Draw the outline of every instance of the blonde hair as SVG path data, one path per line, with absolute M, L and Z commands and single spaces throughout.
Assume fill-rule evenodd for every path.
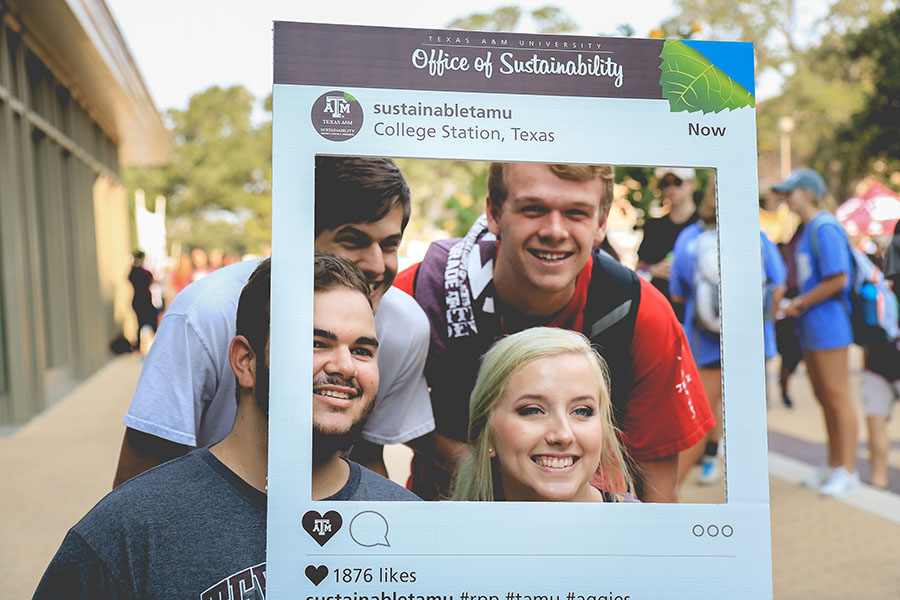
M 495 343 L 484 356 L 470 400 L 470 412 L 468 434 L 470 450 L 458 470 L 451 499 L 465 501 L 491 501 L 495 499 L 494 476 L 489 450 L 491 446 L 491 422 L 499 399 L 512 377 L 524 366 L 539 359 L 569 354 L 584 356 L 592 366 L 600 391 L 600 404 L 599 413 L 602 423 L 603 447 L 599 466 L 603 480 L 631 492 L 634 487 L 624 451 L 621 446 L 613 420 L 608 371 L 605 361 L 591 345 L 589 340 L 579 333 L 557 328 L 535 327 L 509 336 Z

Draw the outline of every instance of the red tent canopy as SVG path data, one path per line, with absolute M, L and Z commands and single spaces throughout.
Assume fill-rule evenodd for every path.
M 873 236 L 891 235 L 900 216 L 900 196 L 882 184 L 876 182 L 869 185 L 865 193 L 858 197 L 850 198 L 837 209 L 836 215 L 850 236 L 868 235 Z

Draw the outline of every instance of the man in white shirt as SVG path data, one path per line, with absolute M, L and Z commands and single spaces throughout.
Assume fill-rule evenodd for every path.
M 398 249 L 410 212 L 410 191 L 401 173 L 388 158 L 316 157 L 315 249 L 351 259 L 365 274 L 370 286 L 380 347 L 377 360 L 381 376 L 374 407 L 351 456 L 378 473 L 386 474 L 381 451 L 384 444 L 411 443 L 435 428 L 423 369 L 428 350 L 430 325 L 426 316 L 413 299 L 391 286 L 397 271 Z M 235 333 L 234 317 L 240 292 L 258 261 L 246 261 L 220 269 L 183 290 L 168 309 L 144 365 L 132 403 L 124 419 L 126 429 L 115 479 L 115 486 L 156 465 L 186 453 L 194 447 L 204 447 L 220 441 L 231 429 L 236 411 L 235 384 L 228 361 L 228 346 Z

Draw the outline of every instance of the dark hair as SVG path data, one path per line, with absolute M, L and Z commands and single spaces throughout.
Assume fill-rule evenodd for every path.
M 356 264 L 348 259 L 325 253 L 316 252 L 314 259 L 314 292 L 325 291 L 339 287 L 343 287 L 358 291 L 363 294 L 371 307 L 370 287 L 366 277 Z
M 241 293 L 238 305 L 236 321 L 236 334 L 246 337 L 252 350 L 259 360 L 265 360 L 270 324 L 271 258 L 264 258 L 251 274 Z
M 613 192 L 614 168 L 608 165 L 554 164 L 547 164 L 547 166 L 555 176 L 565 180 L 582 182 L 600 179 L 603 184 L 603 196 L 600 200 L 600 214 L 604 215 L 611 205 L 613 200 Z M 497 209 L 501 208 L 505 201 L 508 193 L 508 183 L 506 179 L 506 170 L 511 163 L 505 163 L 495 162 L 490 165 L 488 182 L 489 194 L 492 203 Z
M 236 321 L 236 334 L 243 336 L 248 340 L 255 355 L 259 357 L 265 357 L 270 327 L 271 263 L 271 258 L 264 258 L 250 275 L 241 293 L 238 305 Z M 352 261 L 325 253 L 315 253 L 314 264 L 314 291 L 321 291 L 339 287 L 346 287 L 363 293 L 371 306 L 370 287 L 363 273 Z
M 399 203 L 403 210 L 402 231 L 406 226 L 410 217 L 411 205 L 410 190 L 401 172 L 391 160 L 384 158 L 315 156 L 315 236 L 319 235 L 322 231 L 336 228 L 347 223 L 375 222 L 383 218 Z

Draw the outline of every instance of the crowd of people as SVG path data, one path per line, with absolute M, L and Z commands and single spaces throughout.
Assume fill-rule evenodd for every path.
M 150 345 L 144 346 L 142 338 L 148 328 L 151 336 L 155 335 L 159 324 L 160 315 L 179 293 L 192 283 L 199 280 L 217 270 L 241 261 L 237 255 L 215 248 L 208 252 L 201 247 L 192 248 L 188 253 L 178 254 L 173 266 L 166 272 L 164 277 L 147 268 L 145 251 L 134 251 L 132 267 L 128 275 L 128 280 L 133 289 L 132 307 L 138 320 L 134 338 L 135 342 L 130 342 L 125 351 L 133 350 L 145 353 Z
M 315 246 L 312 333 L 312 444 L 310 488 L 312 500 L 420 500 L 623 502 L 676 502 L 689 468 L 700 461 L 702 483 L 721 479 L 722 418 L 717 271 L 709 275 L 708 256 L 716 252 L 714 183 L 708 184 L 699 209 L 692 200 L 698 177 L 692 169 L 659 169 L 656 174 L 670 209 L 667 217 L 647 222 L 635 272 L 601 249 L 614 190 L 612 166 L 492 163 L 484 212 L 463 238 L 433 242 L 422 261 L 398 273 L 398 252 L 411 212 L 410 190 L 399 168 L 389 159 L 318 156 L 315 163 Z M 270 274 L 273 257 L 228 265 L 187 286 L 168 307 L 146 359 L 130 406 L 113 491 L 70 530 L 39 585 L 35 598 L 137 595 L 215 597 L 215 590 L 240 578 L 243 597 L 261 597 L 265 587 L 265 534 L 269 401 Z M 772 339 L 776 309 L 797 320 L 803 353 L 829 425 L 829 467 L 821 493 L 856 475 L 847 450 L 846 383 L 846 328 L 824 336 L 813 321 L 849 280 L 832 222 L 816 226 L 816 194 L 802 173 L 776 187 L 820 241 L 797 246 L 808 256 L 798 274 L 799 293 L 782 306 L 786 274 L 779 255 L 761 234 L 762 293 Z M 400 442 L 414 450 L 406 488 L 388 480 L 382 447 Z
M 789 242 L 782 245 L 780 252 L 763 230 L 760 234 L 765 359 L 781 356 L 780 388 L 784 407 L 793 408 L 793 402 L 787 392 L 787 380 L 802 360 L 805 364 L 814 395 L 821 407 L 827 438 L 827 453 L 822 466 L 803 482 L 825 496 L 842 497 L 860 489 L 860 478 L 856 468 L 858 434 L 857 411 L 851 395 L 848 354 L 851 343 L 861 345 L 865 351 L 865 369 L 860 390 L 868 429 L 871 485 L 887 489 L 889 440 L 887 423 L 900 392 L 900 353 L 898 349 L 896 299 L 900 289 L 896 284 L 900 270 L 900 236 L 896 233 L 889 243 L 877 247 L 878 255 L 869 257 L 884 270 L 863 259 L 830 209 L 833 204 L 821 175 L 810 169 L 797 169 L 783 182 L 761 192 L 760 206 L 784 204 L 796 218 L 797 225 Z M 681 455 L 679 484 L 701 455 L 700 483 L 714 482 L 720 474 L 716 457 L 721 451 L 721 365 L 716 258 L 715 181 L 712 175 L 698 207 L 691 214 L 680 206 L 695 206 L 685 199 L 696 187 L 696 174 L 690 169 L 658 169 L 656 174 L 671 209 L 665 217 L 650 220 L 644 227 L 645 236 L 639 251 L 638 271 L 667 293 L 683 323 L 717 424 L 703 449 L 699 445 Z M 870 323 L 863 323 L 865 311 L 878 312 Z M 879 297 L 874 296 L 878 281 L 887 282 Z M 862 299 L 866 284 L 872 297 Z M 649 232 L 661 232 L 650 239 Z

